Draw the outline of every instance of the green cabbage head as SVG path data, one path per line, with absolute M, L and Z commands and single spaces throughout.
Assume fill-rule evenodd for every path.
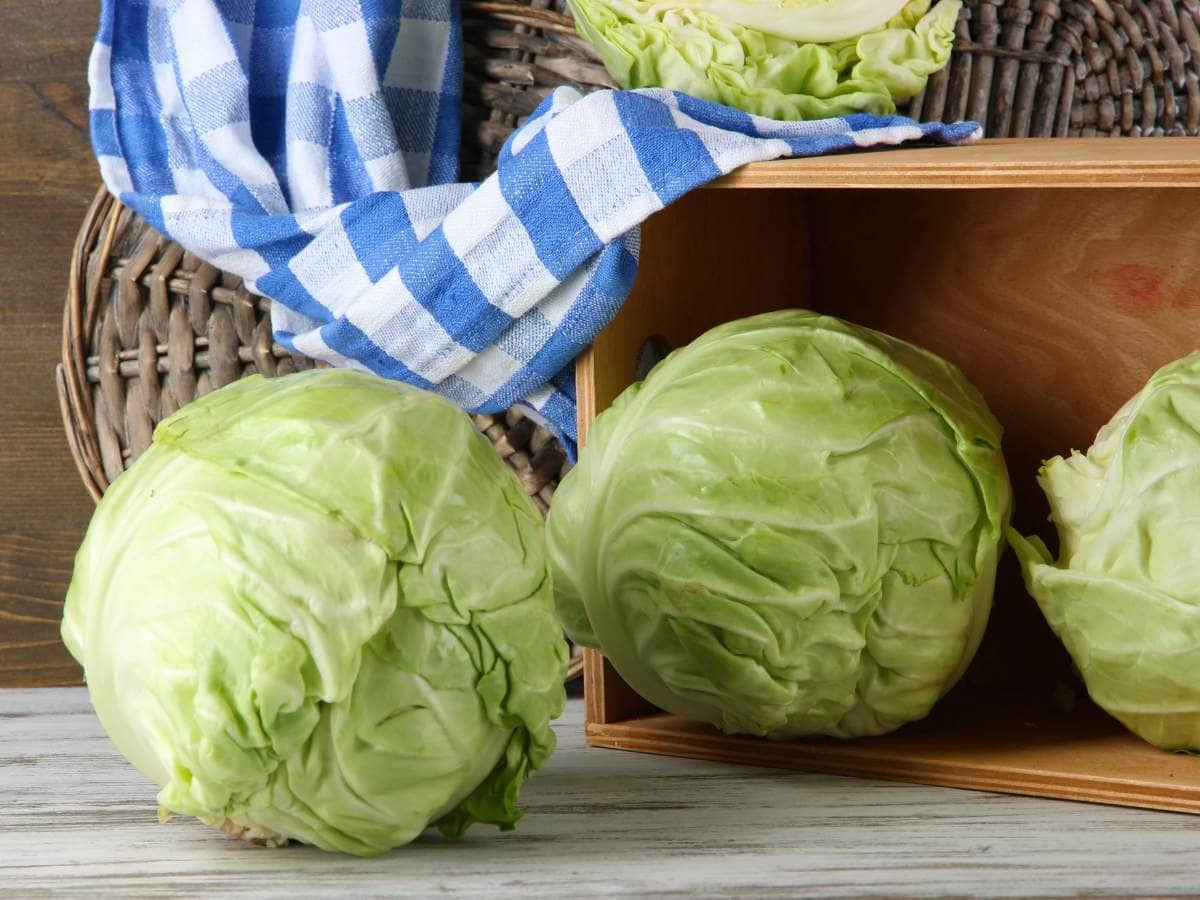
M 83 666 L 95 709 L 120 752 L 161 787 L 160 807 L 271 844 L 293 839 L 366 857 L 410 841 L 431 823 L 454 835 L 476 821 L 512 828 L 520 784 L 545 762 L 555 744 L 549 723 L 563 708 L 566 648 L 554 613 L 540 517 L 515 478 L 459 409 L 429 393 L 361 373 L 325 369 L 272 380 L 249 376 L 186 406 L 157 426 L 152 446 L 103 496 L 78 555 L 61 628 L 68 648 Z
M 913 97 L 922 91 L 929 76 L 947 65 L 951 54 L 961 0 L 940 0 L 930 10 L 930 0 L 644 0 L 569 0 L 579 33 L 594 46 L 614 80 L 623 88 L 665 87 L 776 120 L 812 120 L 856 113 L 891 114 L 897 109 L 894 101 Z
M 789 310 L 726 323 L 672 354 L 595 419 L 578 466 L 563 480 L 552 505 L 547 536 L 559 612 L 574 640 L 601 651 L 636 692 L 665 710 L 714 724 L 725 731 L 782 737 L 814 734 L 849 737 L 884 733 L 924 716 L 962 674 L 977 648 L 990 611 L 997 558 L 1011 495 L 1000 448 L 1001 430 L 978 393 L 955 367 L 931 354 L 888 336 L 810 312 Z
M 1059 557 L 1056 562 L 1041 540 L 1009 532 L 1009 539 L 1022 563 L 1026 583 L 1054 632 L 1064 642 L 1094 701 L 1140 737 L 1163 749 L 1200 751 L 1200 388 L 1200 352 L 1166 365 L 1101 429 L 1089 451 L 1048 460 L 1038 473 L 1059 535 Z

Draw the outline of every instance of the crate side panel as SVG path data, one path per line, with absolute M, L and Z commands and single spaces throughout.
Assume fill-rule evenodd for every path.
M 877 150 L 798 159 L 782 159 L 750 164 L 708 185 L 711 189 L 904 188 L 949 189 L 1151 187 L 1200 187 L 1200 137 L 1174 137 L 1168 141 L 1129 137 L 1124 138 L 1102 137 L 1065 140 L 1054 138 L 993 139 L 958 147 L 911 146 L 881 152 Z
M 776 742 L 751 737 L 725 735 L 708 726 L 661 713 L 616 724 L 588 726 L 587 739 L 592 746 L 886 780 L 1200 813 L 1200 758 L 1160 751 L 1134 737 L 1089 703 L 1069 715 L 1026 702 L 960 708 L 886 737 L 845 742 L 822 740 Z

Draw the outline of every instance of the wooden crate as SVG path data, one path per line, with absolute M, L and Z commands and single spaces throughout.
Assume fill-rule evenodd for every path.
M 813 308 L 914 341 L 956 363 L 980 389 L 1005 428 L 1005 452 L 1014 486 L 1014 522 L 1022 531 L 1054 536 L 1034 474 L 1043 457 L 1088 446 L 1097 430 L 1157 367 L 1200 346 L 1200 138 L 991 141 L 965 148 L 927 148 L 751 165 L 657 214 L 644 227 L 641 273 L 626 307 L 577 364 L 580 433 L 632 381 L 638 348 L 653 334 L 678 347 L 719 322 L 785 306 Z M 927 719 L 885 737 L 850 741 L 819 739 L 782 742 L 735 736 L 656 710 L 632 690 L 599 654 L 588 652 L 585 667 L 587 741 L 594 746 L 1200 813 L 1200 758 L 1161 752 L 1128 734 L 1072 687 L 1069 662 L 1022 586 L 1014 556 L 1003 557 L 993 616 L 983 644 L 968 674 Z

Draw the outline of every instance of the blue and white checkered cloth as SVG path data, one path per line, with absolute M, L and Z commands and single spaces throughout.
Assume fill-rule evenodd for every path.
M 899 117 L 857 116 L 803 123 L 780 123 L 663 90 L 580 92 L 559 87 L 506 143 L 496 173 L 480 184 L 457 183 L 463 51 L 459 9 L 456 0 L 104 0 L 90 67 L 92 140 L 107 188 L 168 236 L 213 265 L 243 277 L 249 289 L 270 298 L 276 340 L 307 356 L 370 371 L 438 392 L 470 411 L 495 412 L 520 403 L 552 427 L 573 454 L 576 431 L 572 360 L 615 315 L 637 273 L 638 223 L 691 189 L 752 161 L 922 140 L 959 144 L 979 136 L 975 124 L 921 124 Z

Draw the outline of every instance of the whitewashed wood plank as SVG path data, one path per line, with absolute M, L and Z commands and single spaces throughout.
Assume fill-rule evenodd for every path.
M 0 894 L 27 897 L 50 895 L 193 896 L 218 892 L 243 896 L 359 896 L 638 894 L 693 893 L 706 896 L 901 895 L 1068 896 L 1078 894 L 1194 894 L 1200 890 L 1200 820 L 1190 816 L 812 775 L 590 749 L 581 740 L 582 704 L 573 700 L 557 728 L 561 748 L 546 770 L 528 785 L 522 797 L 530 809 L 517 831 L 506 835 L 478 826 L 461 842 L 431 836 L 373 861 L 337 856 L 300 846 L 275 851 L 244 845 L 184 818 L 160 826 L 155 817 L 154 787 L 123 761 L 104 736 L 82 689 L 0 690 Z

